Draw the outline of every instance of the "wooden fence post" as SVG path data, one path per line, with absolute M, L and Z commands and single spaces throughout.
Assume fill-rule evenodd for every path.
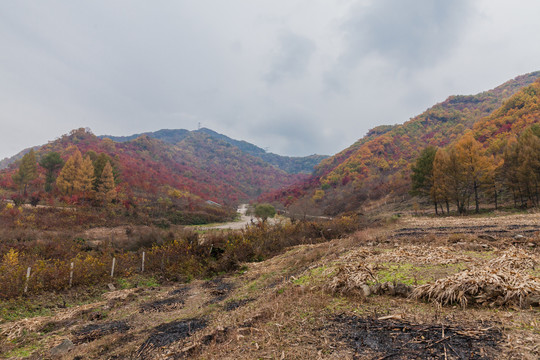
M 142 273 L 144 273 L 145 265 L 145 253 L 143 250 L 142 257 L 141 272 Z
M 26 280 L 24 289 L 24 293 L 26 294 L 28 290 L 28 287 L 29 279 L 31 271 L 31 267 L 28 267 L 26 276 Z
M 117 258 L 113 257 L 111 271 L 111 278 L 113 278 L 114 274 L 116 259 Z
M 72 261 L 70 264 L 70 272 L 69 285 L 70 289 L 72 287 L 73 277 L 74 268 L 74 264 Z

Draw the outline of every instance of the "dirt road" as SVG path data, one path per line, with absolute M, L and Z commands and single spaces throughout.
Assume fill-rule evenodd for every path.
M 248 204 L 241 204 L 237 211 L 240 215 L 240 220 L 232 222 L 225 223 L 213 226 L 207 226 L 199 228 L 203 230 L 216 229 L 230 229 L 239 230 L 252 223 L 256 223 L 257 219 L 251 216 L 247 216 L 246 213 L 248 208 Z

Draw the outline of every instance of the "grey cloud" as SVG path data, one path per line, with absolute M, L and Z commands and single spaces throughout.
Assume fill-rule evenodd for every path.
M 316 46 L 310 39 L 288 32 L 281 35 L 279 40 L 280 46 L 279 52 L 272 62 L 271 68 L 268 73 L 264 76 L 264 80 L 269 84 L 273 84 L 281 81 L 287 78 L 296 78 L 306 73 L 311 57 L 316 50 Z
M 540 31 L 530 31 L 538 28 L 538 0 L 524 0 L 519 7 L 509 2 L 454 0 L 353 0 L 331 1 L 294 0 L 279 2 L 268 0 L 252 2 L 243 0 L 213 1 L 164 1 L 157 3 L 140 0 L 121 2 L 98 0 L 87 2 L 18 0 L 0 2 L 0 156 L 10 156 L 24 148 L 44 143 L 74 128 L 89 127 L 97 134 L 124 135 L 167 128 L 195 129 L 198 123 L 235 138 L 247 140 L 281 154 L 335 153 L 345 148 L 375 125 L 403 122 L 451 94 L 480 92 L 522 73 L 538 70 L 539 47 L 530 45 L 540 42 Z
M 432 65 L 446 56 L 459 41 L 465 30 L 464 25 L 467 19 L 473 12 L 473 1 L 466 0 L 444 1 L 422 0 L 405 1 L 399 0 L 375 0 L 367 6 L 360 4 L 353 7 L 350 15 L 343 25 L 344 34 L 347 48 L 344 54 L 344 62 L 354 66 L 365 57 L 371 54 L 376 54 L 398 66 L 412 69 L 422 67 L 428 64 Z

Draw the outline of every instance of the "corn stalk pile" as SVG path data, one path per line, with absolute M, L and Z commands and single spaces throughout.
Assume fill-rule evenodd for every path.
M 390 251 L 382 253 L 369 257 L 368 260 L 374 262 L 389 262 L 396 263 L 409 262 L 417 264 L 445 265 L 466 262 L 470 263 L 478 260 L 466 255 L 456 254 L 456 250 L 448 247 L 442 246 L 437 247 L 409 245 L 394 249 Z
M 490 268 L 505 269 L 526 270 L 533 269 L 537 266 L 539 261 L 539 257 L 535 254 L 531 254 L 521 249 L 514 247 L 513 247 L 501 252 L 499 256 L 489 261 L 485 266 Z
M 540 294 L 540 279 L 519 271 L 501 268 L 497 269 L 492 269 L 485 267 L 463 271 L 454 275 L 438 280 L 433 283 L 419 286 L 412 292 L 412 297 L 418 299 L 424 299 L 438 303 L 442 305 L 457 303 L 464 307 L 471 303 L 477 303 L 483 305 L 495 306 L 510 305 L 517 305 L 522 306 L 526 298 L 531 295 L 536 295 Z
M 358 293 L 361 288 L 366 285 L 368 281 L 375 282 L 376 280 L 375 269 L 370 265 L 364 265 L 360 264 L 352 265 L 342 265 L 337 267 L 337 272 L 325 287 L 326 290 L 333 293 L 337 293 L 346 294 L 346 293 L 353 294 Z M 336 271 L 335 267 L 332 271 Z

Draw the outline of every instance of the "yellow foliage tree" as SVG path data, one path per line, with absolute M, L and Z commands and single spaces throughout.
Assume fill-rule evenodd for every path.
M 447 211 L 449 213 L 449 206 L 450 190 L 449 192 L 450 179 L 448 175 L 448 171 L 450 160 L 448 153 L 444 149 L 438 148 L 433 159 L 432 181 L 432 185 L 430 190 L 430 194 L 434 203 L 439 204 L 446 203 Z
M 85 198 L 91 197 L 94 178 L 94 169 L 91 158 L 87 155 L 81 162 L 77 172 L 77 176 L 76 180 L 75 185 L 76 192 L 82 193 Z
M 68 195 L 72 195 L 78 191 L 77 181 L 79 174 L 79 169 L 81 165 L 82 161 L 82 156 L 79 150 L 75 149 L 74 153 L 69 157 L 59 174 L 57 178 L 56 183 L 58 188 L 63 194 Z
M 98 199 L 104 203 L 102 204 L 107 204 L 111 202 L 115 198 L 116 194 L 114 178 L 112 166 L 111 166 L 110 162 L 107 162 L 103 169 L 102 173 L 100 177 L 100 182 L 97 195 Z

